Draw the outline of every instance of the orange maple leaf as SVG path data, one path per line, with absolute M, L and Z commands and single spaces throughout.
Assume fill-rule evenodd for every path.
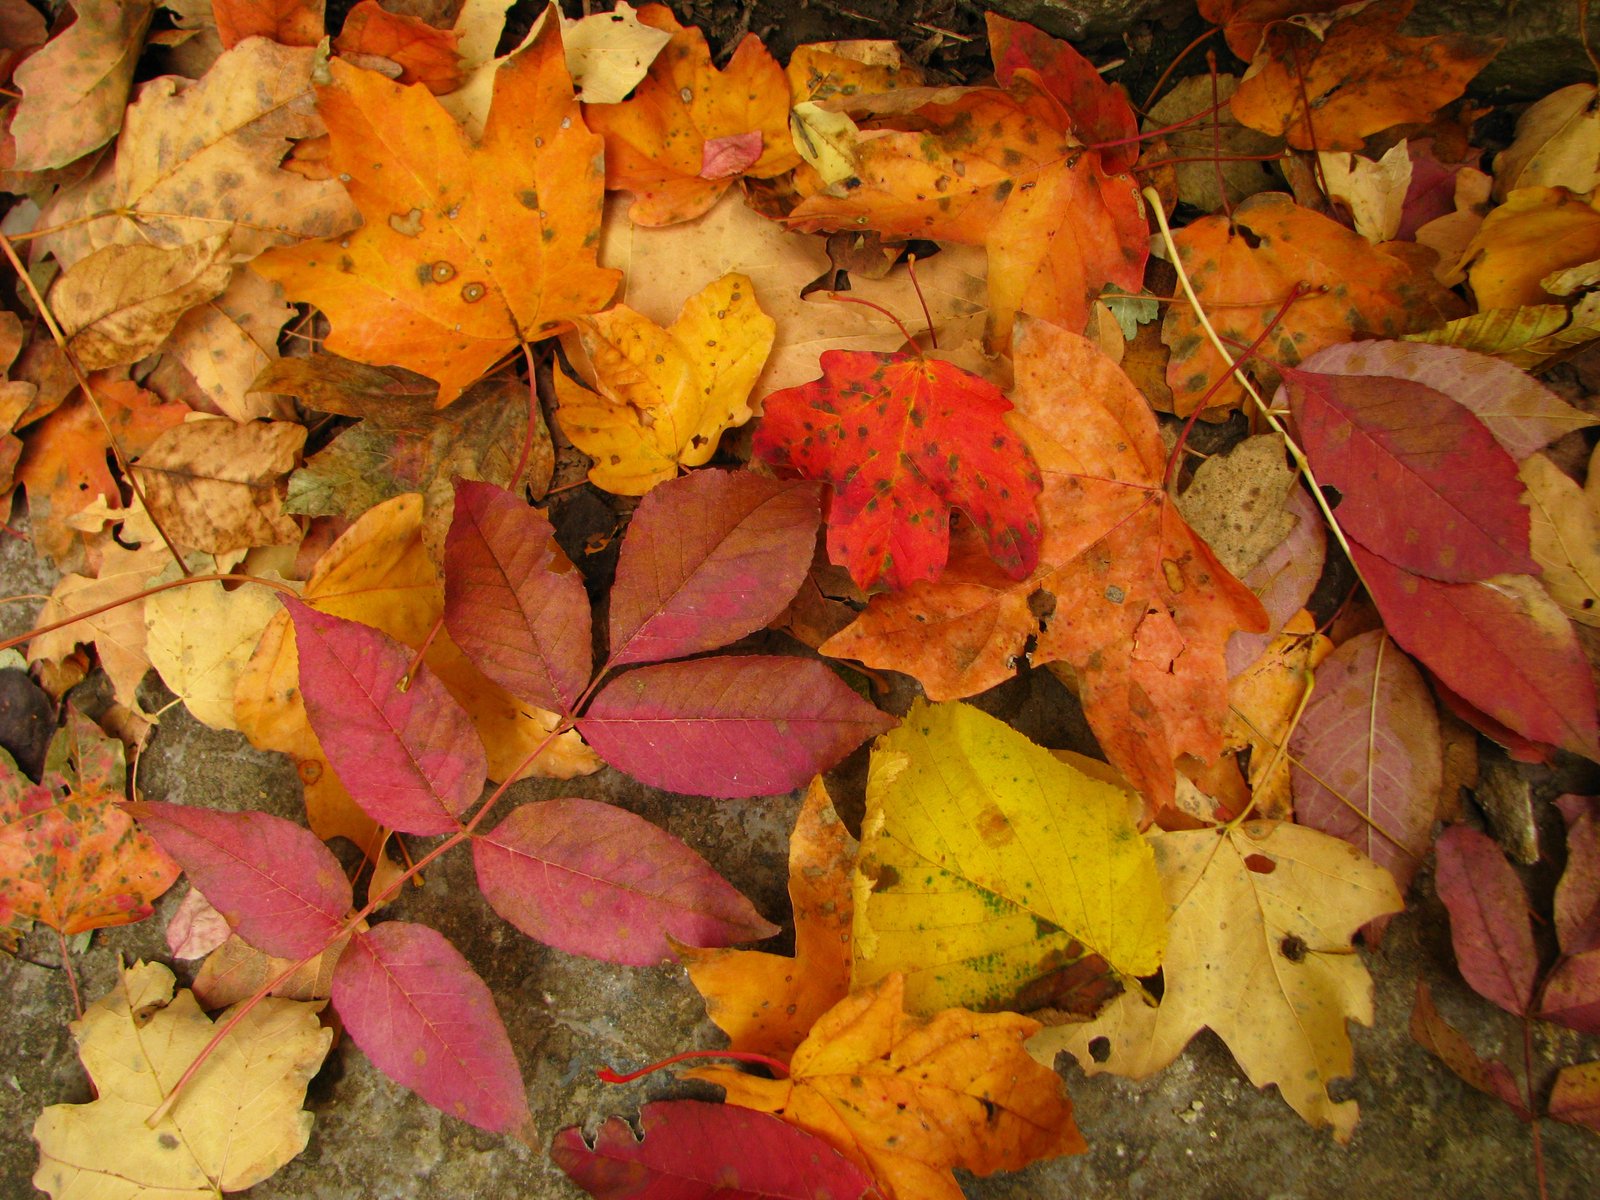
M 787 1061 L 820 1018 L 849 992 L 853 911 L 851 872 L 855 857 L 855 844 L 837 815 L 820 776 L 808 790 L 789 842 L 789 891 L 795 919 L 795 955 L 791 957 L 748 949 L 677 947 L 696 988 L 705 999 L 708 1016 L 729 1036 L 731 1050 L 769 1055 Z
M 1133 293 L 1142 287 L 1148 235 L 1137 187 L 1128 175 L 1106 175 L 1099 152 L 1085 147 L 1073 132 L 1073 118 L 1030 68 L 1016 67 L 1009 89 L 979 88 L 959 90 L 951 100 L 937 97 L 906 114 L 892 92 L 884 120 L 899 129 L 874 130 L 857 144 L 857 179 L 802 201 L 789 216 L 790 226 L 805 231 L 872 228 L 886 235 L 937 239 L 984 246 L 988 254 L 989 344 L 993 350 L 1008 346 L 1012 322 L 1021 309 L 1077 332 L 1086 326 L 1091 302 L 1108 283 Z M 870 98 L 850 112 L 871 116 Z
M 1174 761 L 1184 753 L 1208 760 L 1220 753 L 1227 708 L 1226 642 L 1235 630 L 1262 631 L 1268 620 L 1254 594 L 1227 572 L 1204 541 L 1186 523 L 1162 485 L 1166 455 L 1149 405 L 1124 373 L 1088 340 L 1043 322 L 1021 318 L 1016 341 L 1015 413 L 1006 419 L 1029 446 L 1045 484 L 1038 504 L 1044 533 L 1036 572 L 1020 584 L 1004 576 L 969 540 L 938 581 L 874 598 L 858 620 L 822 645 L 821 652 L 913 674 L 934 701 L 972 696 L 1010 677 L 1018 661 L 1071 664 L 1088 720 L 1109 759 L 1145 796 L 1150 813 L 1173 800 Z
M 287 46 L 316 46 L 324 35 L 324 0 L 212 0 L 211 6 L 219 38 L 223 46 L 230 49 L 248 37 L 260 36 Z
M 728 1102 L 773 1114 L 822 1138 L 875 1176 L 889 1200 L 961 1200 L 963 1193 L 950 1171 L 957 1166 L 981 1175 L 1019 1168 L 1043 1158 L 1083 1152 L 1087 1147 L 1075 1124 L 1061 1077 L 1028 1056 L 1023 1043 L 1042 1026 L 1016 1013 L 980 1013 L 951 1008 L 925 1018 L 904 1013 L 902 976 L 894 974 L 844 999 L 823 1015 L 794 1054 L 787 1080 L 761 1079 L 728 1067 L 699 1068 L 685 1073 L 726 1088 Z
M 630 101 L 585 106 L 585 120 L 605 138 L 607 187 L 636 194 L 628 215 L 636 225 L 658 226 L 689 220 L 709 210 L 736 177 L 771 178 L 800 163 L 789 129 L 790 88 L 783 70 L 754 34 L 744 36 L 724 70 L 714 68 L 705 36 L 697 27 L 683 28 L 664 5 L 650 5 L 638 11 L 640 23 L 672 33 Z
M 327 349 L 375 365 L 402 365 L 440 382 L 439 405 L 447 404 L 517 344 L 558 334 L 576 315 L 596 311 L 611 298 L 621 274 L 596 266 L 603 188 L 600 139 L 583 126 L 563 57 L 558 21 L 546 20 L 531 44 L 500 67 L 484 139 L 475 147 L 424 86 L 403 86 L 336 60 L 329 65 L 334 82 L 318 89 L 318 105 L 333 140 L 331 161 L 367 222 L 343 238 L 272 250 L 252 261 L 253 269 L 282 284 L 291 297 L 317 305 L 333 323 Z
M 414 16 L 389 12 L 373 0 L 361 0 L 350 11 L 333 46 L 343 56 L 382 56 L 402 68 L 398 80 L 402 84 L 420 83 L 436 94 L 447 93 L 460 86 L 463 80 L 462 62 L 457 47 L 460 37 L 456 31 L 437 28 Z

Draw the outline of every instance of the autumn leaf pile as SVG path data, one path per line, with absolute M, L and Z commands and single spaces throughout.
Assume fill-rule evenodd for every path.
M 0 234 L 13 274 L 0 320 L 0 490 L 59 579 L 25 648 L 52 735 L 0 763 L 0 909 L 11 944 L 34 922 L 67 937 L 146 918 L 182 870 L 192 887 L 168 928 L 175 956 L 206 959 L 185 990 L 158 964 L 134 964 L 72 1026 L 97 1099 L 43 1110 L 36 1184 L 54 1196 L 239 1190 L 272 1174 L 313 1137 L 303 1089 L 330 1046 L 322 1009 L 381 1070 L 454 1118 L 538 1144 L 591 1195 L 813 1195 L 960 1200 L 954 1168 L 985 1174 L 1084 1150 L 1055 1057 L 1141 1079 L 1211 1028 L 1249 1077 L 1344 1143 L 1359 1115 L 1334 1085 L 1356 1070 L 1347 1023 L 1375 1015 L 1357 936 L 1379 937 L 1430 853 L 1466 982 L 1514 1016 L 1600 1035 L 1600 846 L 1594 797 L 1562 796 L 1566 862 L 1551 918 L 1560 949 L 1541 959 L 1516 871 L 1540 856 L 1528 829 L 1461 824 L 1480 737 L 1521 762 L 1600 757 L 1594 670 L 1600 611 L 1600 487 L 1588 461 L 1591 397 L 1552 386 L 1600 335 L 1600 99 L 1586 82 L 1529 105 L 1490 159 L 1466 88 L 1497 44 L 1399 34 L 1410 1 L 1200 0 L 1240 70 L 1181 73 L 1140 111 L 1067 42 L 991 14 L 992 77 L 951 86 L 881 42 L 803 45 L 782 65 L 750 34 L 718 65 L 704 35 L 659 5 L 570 19 L 553 8 L 507 39 L 505 2 L 466 0 L 449 29 L 360 0 L 330 41 L 321 0 L 77 0 L 50 26 L 23 0 L 0 0 L 8 94 L 0 183 L 13 197 Z M 486 983 L 440 931 L 405 918 L 402 884 L 464 845 L 488 911 L 545 945 L 618 964 L 682 963 L 729 1042 L 724 1060 L 683 1069 L 727 1098 L 647 1104 L 637 1128 L 534 1129 L 517 1054 Z M 806 790 L 789 847 L 794 956 L 733 947 L 778 930 L 686 843 L 619 807 L 574 797 L 511 804 L 517 779 L 569 779 L 607 767 L 660 791 L 746 800 Z M 294 760 L 306 822 L 140 799 L 124 765 L 155 725 L 139 687 L 152 667 L 195 719 Z M 1478 1053 L 1420 994 L 1412 1025 L 1419 1043 L 1522 1116 L 1600 1128 L 1600 1063 L 1564 1063 L 1551 1090 Z M 1103 758 L 1044 748 L 964 701 L 1038 667 L 1074 692 Z M 871 740 L 858 837 L 838 818 L 822 775 Z M 609 532 L 575 534 L 560 515 L 577 488 L 616 515 Z M 97 665 L 115 701 L 96 726 L 67 694 Z M 1191 448 L 1200 423 L 1233 429 L 1209 458 Z

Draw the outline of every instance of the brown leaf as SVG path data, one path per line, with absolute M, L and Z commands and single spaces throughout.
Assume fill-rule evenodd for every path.
M 299 526 L 282 511 L 287 475 L 295 466 L 307 432 L 304 426 L 289 422 L 236 424 L 225 419 L 197 420 L 167 431 L 140 458 L 135 468 L 152 511 L 176 542 L 213 554 L 296 541 L 300 535 Z

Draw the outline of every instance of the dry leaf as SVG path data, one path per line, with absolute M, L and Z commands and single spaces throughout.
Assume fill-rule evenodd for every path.
M 1575 83 L 1555 91 L 1531 104 L 1517 120 L 1515 141 L 1495 158 L 1495 195 L 1503 200 L 1515 189 L 1530 187 L 1563 187 L 1575 193 L 1591 192 L 1600 181 L 1600 98 L 1593 83 Z
M 657 54 L 672 38 L 672 32 L 641 23 L 634 8 L 624 0 L 620 0 L 611 12 L 596 12 L 579 19 L 561 17 L 566 60 L 581 102 L 588 104 L 614 104 L 622 102 L 645 77 Z
M 199 721 L 215 729 L 238 729 L 234 714 L 234 696 L 238 678 L 252 654 L 267 622 L 276 614 L 281 605 L 268 588 L 246 585 L 229 592 L 221 582 L 213 581 L 169 590 L 148 598 L 144 603 L 146 654 L 164 681 Z
M 1520 464 L 1519 475 L 1528 492 L 1523 499 L 1531 511 L 1530 550 L 1543 569 L 1540 582 L 1571 619 L 1590 626 L 1600 626 L 1600 491 L 1582 489 L 1544 454 L 1531 455 Z M 1596 460 L 1590 459 L 1591 479 L 1595 474 Z

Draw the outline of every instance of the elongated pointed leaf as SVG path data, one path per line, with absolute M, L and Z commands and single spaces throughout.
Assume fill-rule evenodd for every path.
M 1600 1035 L 1600 950 L 1593 950 L 1562 960 L 1551 974 L 1544 988 L 1539 1016 L 1586 1033 Z
M 770 656 L 712 658 L 642 667 L 613 680 L 597 697 L 577 727 L 589 744 L 610 764 L 652 786 L 683 793 L 725 797 L 749 797 L 787 792 L 840 760 L 865 739 L 893 727 L 895 720 L 863 701 L 819 661 Z
M 768 624 L 784 610 L 807 573 L 813 554 L 820 515 L 820 485 L 803 481 L 783 482 L 745 472 L 701 470 L 658 486 L 645 496 L 635 513 L 620 552 L 609 612 L 612 665 L 668 660 L 718 648 Z
M 518 807 L 495 830 L 472 841 L 479 886 L 496 912 L 530 936 L 571 953 L 632 965 L 652 965 L 674 959 L 670 939 L 692 946 L 715 947 L 772 936 L 779 929 L 761 918 L 750 903 L 683 842 L 628 811 L 584 798 L 562 798 Z
M 1449 911 L 1452 940 L 1458 966 L 1469 985 L 1481 995 L 1515 1015 L 1526 1015 L 1533 998 L 1537 961 L 1525 891 L 1497 844 L 1485 835 L 1462 825 L 1447 830 L 1437 841 L 1437 892 Z
M 299 651 L 299 679 L 308 717 L 332 766 L 356 803 L 380 825 L 421 836 L 448 833 L 459 827 L 457 815 L 480 796 L 486 777 L 486 754 L 469 717 L 439 680 L 421 665 L 404 692 L 398 686 L 414 656 L 411 650 L 373 627 L 317 611 L 292 598 L 286 603 L 294 623 Z
M 815 1135 L 768 1114 L 735 1105 L 681 1100 L 647 1103 L 639 1114 L 639 1138 L 621 1117 L 613 1117 L 601 1126 L 591 1146 L 577 1126 L 562 1129 L 552 1142 L 551 1157 L 574 1182 L 598 1200 L 690 1200 L 717 1197 L 733 1200 L 811 1200 L 825 1196 L 845 1200 L 867 1200 L 880 1196 L 869 1176 Z
M 455 510 L 445 547 L 445 623 L 450 635 L 484 673 L 515 696 L 554 711 L 568 711 L 589 682 L 591 667 L 591 614 L 583 581 L 553 539 L 555 531 L 546 518 L 507 490 L 484 483 L 457 481 Z
M 167 803 L 137 802 L 126 808 L 182 867 L 191 880 L 241 937 L 263 953 L 292 960 L 318 951 L 337 935 L 352 904 L 351 888 L 337 859 L 312 832 L 287 820 L 260 812 L 224 813 Z
M 1398 378 L 1326 375 L 1290 370 L 1285 376 L 1290 403 L 1307 454 L 1320 482 L 1336 487 L 1345 495 L 1337 516 L 1347 534 L 1399 566 L 1434 579 L 1459 582 L 1538 570 L 1529 552 L 1529 510 L 1520 503 L 1522 489 L 1514 461 L 1479 418 L 1457 401 L 1422 383 Z
M 1433 1002 L 1430 989 L 1425 982 L 1419 981 L 1417 995 L 1410 1021 L 1410 1032 L 1417 1043 L 1435 1055 L 1459 1077 L 1473 1087 L 1504 1102 L 1525 1118 L 1526 1112 L 1515 1079 L 1502 1061 L 1482 1059 L 1467 1039 L 1441 1016 Z
M 488 987 L 444 936 L 429 927 L 407 922 L 389 922 L 354 937 L 331 978 L 331 999 L 351 1036 L 378 1068 L 442 1111 L 480 1127 L 527 1140 L 532 1134 L 532 1120 L 513 1049 Z
M 1574 955 L 1600 948 L 1600 797 L 1565 795 L 1555 801 L 1567 823 L 1567 863 L 1555 893 L 1554 922 L 1563 954 Z

